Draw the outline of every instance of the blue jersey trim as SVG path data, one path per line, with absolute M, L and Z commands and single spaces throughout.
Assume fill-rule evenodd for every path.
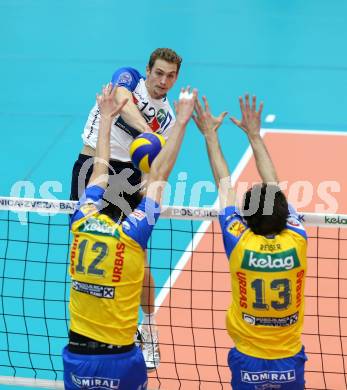
M 298 214 L 296 210 L 293 206 L 294 205 L 289 204 L 288 207 L 289 216 L 288 216 L 286 228 L 300 235 L 307 240 L 307 234 Z
M 95 204 L 98 208 L 103 197 L 105 190 L 105 189 L 100 187 L 96 185 L 87 186 L 77 205 L 77 208 L 71 218 L 70 222 L 70 226 L 71 228 L 72 224 L 80 219 L 81 219 L 86 215 L 81 211 L 81 207 L 85 204 L 87 203 L 91 204 Z
M 140 79 L 143 78 L 141 74 L 135 69 L 130 67 L 124 67 L 117 69 L 114 73 L 111 81 L 113 85 L 124 87 L 130 91 L 130 93 L 134 91 Z
M 155 224 L 160 216 L 160 205 L 156 202 L 150 198 L 145 197 L 137 207 L 125 220 L 122 224 L 123 232 L 139 244 L 140 244 L 143 249 L 147 249 L 147 243 L 149 239 Z
M 244 233 L 248 228 L 241 216 L 236 206 L 229 206 L 221 211 L 219 217 L 223 238 L 224 247 L 228 258 L 229 259 L 232 251 L 235 247 Z

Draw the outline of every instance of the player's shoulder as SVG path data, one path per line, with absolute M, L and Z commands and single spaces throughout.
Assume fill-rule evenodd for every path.
M 226 253 L 229 259 L 231 253 L 236 247 L 238 243 L 244 236 L 249 229 L 246 223 L 243 219 L 239 211 L 236 206 L 232 205 L 221 210 L 219 216 L 219 220 L 222 232 L 223 240 Z
M 125 219 L 122 223 L 122 232 L 130 237 L 135 241 L 140 244 L 143 249 L 146 249 L 148 240 L 155 225 L 160 215 L 160 205 L 155 201 L 148 197 L 144 197 L 135 210 L 128 216 Z
M 286 228 L 289 231 L 304 238 L 305 239 L 307 239 L 307 234 L 304 226 L 302 222 L 302 218 L 301 217 L 295 208 L 290 204 L 289 203 L 288 212 L 289 214 L 287 219 Z
M 96 185 L 92 185 L 86 187 L 83 194 L 79 200 L 76 208 L 74 213 L 71 218 L 70 223 L 72 230 L 75 225 L 76 227 L 76 222 L 89 217 L 98 213 L 100 209 L 103 195 L 105 191 L 103 188 Z
M 115 85 L 126 87 L 130 87 L 134 88 L 140 81 L 144 79 L 144 78 L 138 70 L 132 67 L 125 66 L 127 67 L 124 67 L 119 68 L 113 73 L 112 78 L 112 84 Z
M 226 229 L 236 221 L 241 222 L 239 223 L 245 224 L 240 212 L 236 206 L 237 205 L 231 205 L 219 211 L 219 221 L 222 228 L 222 229 Z
M 141 73 L 140 71 L 135 68 L 128 66 L 124 67 L 122 67 L 118 69 L 118 72 L 122 75 L 127 74 L 125 73 L 129 73 L 134 76 L 135 76 L 140 79 L 144 79 L 144 77 Z

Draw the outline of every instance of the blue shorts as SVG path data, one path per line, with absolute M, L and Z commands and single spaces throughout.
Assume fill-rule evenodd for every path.
M 229 353 L 228 358 L 228 364 L 232 373 L 232 379 L 231 383 L 234 390 L 303 390 L 305 382 L 304 377 L 304 365 L 307 359 L 303 348 L 299 353 L 292 357 L 280 359 L 272 360 L 256 358 L 239 352 L 236 348 L 232 348 Z
M 138 390 L 147 389 L 147 372 L 146 367 L 141 349 L 135 346 L 131 351 L 119 354 L 89 355 L 70 353 L 66 346 L 63 351 L 64 377 L 64 382 L 65 390 L 88 389 L 92 389 L 133 390 Z

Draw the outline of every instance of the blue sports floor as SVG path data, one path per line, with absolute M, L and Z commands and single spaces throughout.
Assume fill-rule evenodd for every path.
M 239 116 L 237 97 L 245 92 L 255 94 L 265 102 L 264 118 L 273 113 L 276 121 L 262 124 L 266 128 L 343 131 L 347 129 L 347 53 L 345 49 L 347 38 L 347 3 L 342 0 L 333 1 L 313 0 L 282 2 L 274 0 L 260 0 L 172 1 L 122 2 L 114 0 L 0 0 L 0 124 L 1 138 L 0 169 L 0 196 L 48 197 L 47 192 L 60 199 L 67 199 L 70 191 L 70 176 L 73 163 L 81 147 L 80 135 L 96 93 L 118 67 L 131 66 L 143 72 L 151 52 L 158 47 L 171 47 L 184 58 L 178 81 L 169 95 L 171 102 L 178 96 L 180 87 L 188 84 L 198 88 L 200 95 L 205 94 L 209 99 L 212 110 L 216 113 L 227 110 L 231 115 Z M 177 205 L 190 203 L 190 189 L 198 180 L 213 181 L 203 141 L 192 121 L 189 127 L 178 161 L 169 180 L 174 189 L 180 172 L 187 172 L 187 190 L 184 199 L 171 197 L 168 201 Z M 227 120 L 220 132 L 222 146 L 231 170 L 235 167 L 247 147 L 246 136 Z M 202 192 L 199 206 L 213 205 L 217 194 L 210 189 Z M 156 277 L 157 285 L 162 285 L 168 275 Z M 20 190 L 19 180 L 27 182 L 27 190 Z M 287 151 L 283 145 L 289 164 L 293 151 Z M 181 238 L 188 242 L 191 237 Z M 306 154 L 315 153 L 307 149 Z

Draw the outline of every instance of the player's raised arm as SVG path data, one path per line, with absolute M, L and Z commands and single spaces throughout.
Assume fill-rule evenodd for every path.
M 120 86 L 117 89 L 115 96 L 116 101 L 119 105 L 124 99 L 128 99 L 127 103 L 125 104 L 120 113 L 124 121 L 129 125 L 137 130 L 142 133 L 146 132 L 150 132 L 151 130 L 138 108 L 134 102 L 132 92 L 125 88 Z
M 196 102 L 195 110 L 196 114 L 193 118 L 197 126 L 205 138 L 209 159 L 215 181 L 218 187 L 219 191 L 220 204 L 221 208 L 231 205 L 235 202 L 235 192 L 231 184 L 230 176 L 230 172 L 220 147 L 217 131 L 228 112 L 223 112 L 217 117 L 213 116 L 210 110 L 207 98 L 203 96 L 204 108 L 198 99 Z
M 252 96 L 252 102 L 250 105 L 250 99 L 248 94 L 245 94 L 245 102 L 241 96 L 239 99 L 241 112 L 242 114 L 242 119 L 238 120 L 234 117 L 230 118 L 234 124 L 244 130 L 247 135 L 255 156 L 256 164 L 259 173 L 263 182 L 267 183 L 278 184 L 278 179 L 276 171 L 270 156 L 262 138 L 260 135 L 261 121 L 261 117 L 263 106 L 263 102 L 260 103 L 258 111 L 256 109 L 256 96 Z
M 117 90 L 117 87 L 112 87 L 111 83 L 104 87 L 101 95 L 96 95 L 97 102 L 100 110 L 100 123 L 97 143 L 96 148 L 96 152 L 93 164 L 93 172 L 87 186 L 98 185 L 99 187 L 106 188 L 108 183 L 108 168 L 110 153 L 110 139 L 111 127 L 113 119 L 120 111 L 128 101 L 127 97 L 118 104 L 115 100 L 115 94 Z
M 176 110 L 177 114 L 175 126 L 172 128 L 170 137 L 152 164 L 147 183 L 146 195 L 159 203 L 160 203 L 163 188 L 159 189 L 155 184 L 157 182 L 166 182 L 177 158 L 178 153 L 181 146 L 187 125 L 193 113 L 196 97 L 197 99 L 197 92 L 195 89 L 191 94 L 189 87 L 185 89 L 182 89 L 180 98 L 176 104 Z

